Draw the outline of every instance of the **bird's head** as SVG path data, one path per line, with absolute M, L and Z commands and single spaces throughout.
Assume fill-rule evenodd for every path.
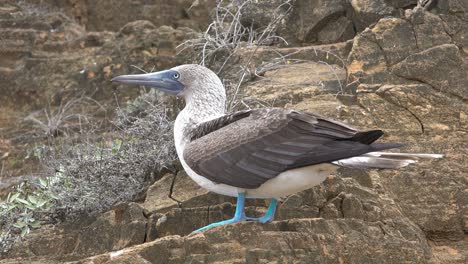
M 123 75 L 113 78 L 112 81 L 127 84 L 142 85 L 148 87 L 157 89 L 169 94 L 185 98 L 186 101 L 196 97 L 201 97 L 209 95 L 218 94 L 224 96 L 225 92 L 223 84 L 216 74 L 209 69 L 203 66 L 195 64 L 185 64 L 166 70 L 144 74 L 128 75 Z

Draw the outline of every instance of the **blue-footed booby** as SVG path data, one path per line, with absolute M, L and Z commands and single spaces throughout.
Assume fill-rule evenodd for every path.
M 189 64 L 158 72 L 133 75 L 124 75 L 113 78 L 112 81 L 128 84 L 142 85 L 153 88 L 184 98 L 186 104 L 175 120 L 174 129 L 175 147 L 182 166 L 190 177 L 203 188 L 222 195 L 237 197 L 237 204 L 234 218 L 199 228 L 196 232 L 220 225 L 249 220 L 265 223 L 273 220 L 278 199 L 312 187 L 321 183 L 340 166 L 362 168 L 400 168 L 415 162 L 420 158 L 439 158 L 443 155 L 432 154 L 388 153 L 380 151 L 400 147 L 400 144 L 382 143 L 374 143 L 384 133 L 380 130 L 359 131 L 347 125 L 316 114 L 278 108 L 267 108 L 226 113 L 226 95 L 224 86 L 216 74 L 207 68 L 199 65 Z M 246 198 L 272 199 L 265 215 L 259 218 L 246 217 L 244 210 L 244 202 Z

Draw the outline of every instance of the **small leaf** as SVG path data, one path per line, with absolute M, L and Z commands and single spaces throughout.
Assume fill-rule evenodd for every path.
M 29 197 L 28 195 L 28 200 L 33 204 L 37 204 L 38 201 L 37 200 L 35 196 L 30 195 Z
M 36 221 L 32 223 L 30 223 L 30 226 L 33 228 L 40 228 L 41 226 L 41 222 L 37 221 Z
M 112 146 L 112 153 L 116 154 L 120 149 L 122 145 L 122 140 L 120 139 L 115 139 Z
M 38 208 L 36 206 L 27 204 L 27 205 L 24 206 L 29 209 L 34 211 L 35 210 Z
M 28 226 L 24 226 L 26 227 L 23 227 L 21 233 L 21 237 L 23 237 L 27 235 L 28 233 L 29 235 L 30 229 Z
M 21 198 L 17 197 L 16 200 L 26 205 L 30 205 L 30 203 L 28 201 Z
M 39 178 L 40 185 L 45 188 L 49 187 L 48 186 L 47 181 L 41 178 Z
M 18 197 L 19 197 L 20 193 L 16 193 L 12 195 L 9 200 L 11 202 L 15 201 Z
M 17 223 L 13 224 L 13 226 L 20 229 L 24 227 L 25 226 L 27 225 L 23 222 L 18 221 Z
M 38 207 L 41 207 L 45 205 L 48 201 L 49 200 L 39 200 L 37 204 Z
M 17 207 L 17 205 L 15 204 L 11 204 L 13 205 L 9 205 L 7 210 L 10 211 Z

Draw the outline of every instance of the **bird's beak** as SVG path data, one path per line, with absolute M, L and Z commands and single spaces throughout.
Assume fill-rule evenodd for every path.
M 123 75 L 115 77 L 110 81 L 134 85 L 141 85 L 157 89 L 170 94 L 176 95 L 180 93 L 184 89 L 184 85 L 175 78 L 176 77 L 180 76 L 178 72 L 174 70 L 167 70 L 163 71 L 151 73 L 131 75 Z

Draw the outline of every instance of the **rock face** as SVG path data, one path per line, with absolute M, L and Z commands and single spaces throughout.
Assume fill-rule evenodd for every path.
M 17 244 L 1 263 L 62 263 L 67 260 L 77 263 L 372 263 L 468 263 L 468 193 L 467 184 L 468 78 L 466 4 L 462 1 L 438 1 L 432 8 L 415 8 L 416 1 L 312 1 L 295 0 L 291 13 L 279 28 L 292 44 L 348 42 L 304 47 L 261 48 L 251 57 L 240 52 L 238 63 L 252 60 L 250 81 L 241 86 L 241 91 L 250 107 L 277 106 L 315 112 L 364 129 L 382 128 L 386 133 L 383 142 L 404 142 L 403 152 L 440 153 L 445 155 L 445 159 L 425 161 L 401 170 L 387 171 L 365 171 L 341 169 L 320 185 L 286 198 L 279 204 L 276 221 L 265 225 L 249 222 L 217 227 L 198 234 L 189 234 L 194 230 L 207 224 L 232 217 L 235 207 L 235 199 L 210 193 L 200 188 L 180 170 L 177 175 L 167 174 L 148 188 L 145 198 L 137 203 L 122 204 L 102 215 L 84 218 L 78 223 L 65 223 L 36 230 L 21 243 Z M 70 87 L 87 89 L 103 82 L 112 75 L 127 72 L 126 65 L 135 64 L 164 68 L 183 61 L 183 57 L 174 58 L 176 45 L 193 33 L 191 29 L 160 26 L 159 22 L 141 21 L 126 23 L 116 32 L 88 33 L 82 25 L 99 27 L 89 17 L 79 25 L 61 14 L 48 14 L 22 20 L 21 6 L 10 5 L 16 15 L 2 20 L 6 38 L 0 52 L 7 59 L 0 61 L 0 75 L 7 84 L 15 84 L 18 90 L 14 92 L 6 86 L 0 86 L 8 95 L 32 93 L 27 81 L 45 82 L 41 75 L 53 75 L 58 81 L 71 83 Z M 272 11 L 280 1 L 260 1 L 249 8 L 244 21 L 260 28 L 267 20 L 259 8 Z M 265 211 L 269 201 L 248 199 L 246 211 L 249 216 L 261 216 Z M 64 1 L 64 8 L 70 12 L 90 8 L 78 1 Z M 60 85 L 53 83 L 35 88 L 57 92 Z M 56 54 L 55 49 L 61 49 L 74 60 Z M 28 69 L 28 79 L 19 78 L 22 69 Z M 99 21 L 111 21 L 104 11 Z M 112 29 L 110 25 L 103 22 L 101 29 Z M 212 2 L 195 1 L 202 7 Z M 71 3 L 78 3 L 74 9 L 66 9 Z M 96 6 L 102 8 L 109 4 L 104 1 Z M 171 188 L 173 199 L 168 198 Z
M 277 0 L 275 1 L 256 1 L 247 6 L 243 18 L 242 22 L 247 25 L 252 25 L 256 28 L 266 27 L 270 23 L 271 18 L 264 14 L 272 14 L 284 12 L 291 6 L 291 11 L 281 23 L 278 29 L 278 34 L 283 37 L 291 44 L 317 43 L 324 44 L 339 42 L 351 39 L 358 33 L 375 23 L 380 19 L 389 16 L 402 17 L 405 10 L 415 7 L 417 0 L 406 1 L 384 0 L 375 1 L 361 0 L 333 0 L 329 1 L 313 0 L 302 0 L 288 1 L 289 5 L 285 4 L 286 1 Z
M 392 193 L 406 215 L 418 224 L 432 239 L 463 239 L 466 229 L 466 213 L 465 202 L 466 175 L 465 170 L 466 158 L 459 154 L 466 151 L 467 146 L 465 142 L 467 121 L 465 116 L 468 110 L 466 100 L 468 95 L 467 60 L 463 45 L 450 37 L 445 29 L 448 25 L 438 16 L 427 12 L 417 11 L 407 14 L 407 20 L 392 18 L 382 19 L 371 29 L 365 31 L 356 38 L 348 59 L 349 63 L 348 71 L 352 86 L 357 84 L 357 99 L 366 116 L 371 117 L 373 121 L 369 123 L 394 132 L 395 136 L 391 140 L 397 139 L 399 134 L 407 142 L 419 142 L 419 148 L 414 148 L 409 145 L 411 151 L 444 153 L 447 157 L 436 169 L 431 171 L 412 168 L 402 173 L 384 173 L 385 185 Z M 399 116 L 389 123 L 389 116 Z M 370 119 L 361 117 L 354 120 Z
M 85 218 L 80 221 L 61 226 L 50 226 L 42 228 L 40 233 L 33 234 L 20 244 L 15 247 L 9 252 L 10 256 L 15 257 L 47 256 L 52 259 L 59 256 L 61 261 L 69 260 L 78 258 L 83 255 L 90 255 L 99 254 L 105 252 L 118 250 L 127 247 L 143 243 L 145 240 L 147 222 L 143 213 L 143 209 L 136 204 L 130 203 L 118 207 L 94 219 Z
M 55 1 L 53 0 L 40 1 L 36 0 L 27 0 L 26 3 L 34 5 L 40 4 L 42 10 L 55 10 L 59 8 L 68 16 L 76 21 L 81 25 L 85 27 L 87 31 L 118 31 L 121 27 L 130 22 L 137 20 L 147 20 L 158 26 L 167 25 L 175 28 L 180 27 L 189 27 L 193 29 L 202 30 L 211 22 L 210 16 L 210 12 L 217 2 L 213 0 L 192 1 L 188 0 L 164 1 L 166 0 L 140 0 L 134 1 L 130 0 L 114 1 L 108 0 L 92 2 L 76 0 Z
M 368 262 L 373 259 L 389 259 L 379 263 L 391 263 L 407 261 L 413 263 L 424 263 L 424 249 L 411 249 L 400 251 L 400 246 L 412 248 L 417 241 L 407 241 L 404 235 L 387 233 L 379 224 L 368 225 L 359 220 L 351 219 L 347 221 L 318 219 L 300 219 L 279 222 L 269 225 L 260 225 L 256 223 L 242 223 L 237 226 L 227 226 L 208 231 L 202 234 L 185 237 L 171 236 L 112 254 L 101 255 L 76 263 L 142 263 L 146 262 L 157 263 L 188 263 L 192 262 L 205 263 L 267 263 L 277 261 L 283 262 L 308 263 L 340 262 L 345 263 L 361 263 Z M 382 243 L 384 236 L 386 242 Z
M 52 104 L 57 105 L 68 98 L 81 93 L 94 93 L 97 99 L 109 97 L 113 89 L 110 80 L 111 75 L 131 71 L 127 66 L 138 63 L 142 67 L 150 65 L 156 69 L 171 67 L 179 63 L 175 58 L 177 45 L 192 34 L 190 29 L 186 28 L 174 29 L 168 26 L 158 27 L 148 21 L 136 21 L 128 24 L 116 33 L 89 33 L 70 19 L 59 13 L 48 13 L 31 16 L 26 13 L 28 11 L 19 8 L 18 11 L 1 20 L 3 33 L 0 51 L 2 56 L 7 58 L 0 63 L 0 78 L 2 82 L 0 101 L 4 106 L 8 104 L 23 105 L 27 104 L 30 109 L 42 105 L 44 101 L 52 99 Z

